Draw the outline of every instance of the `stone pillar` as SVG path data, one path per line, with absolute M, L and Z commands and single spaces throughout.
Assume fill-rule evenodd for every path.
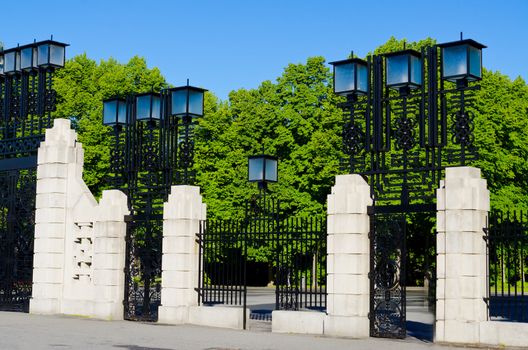
M 126 229 L 124 217 L 128 212 L 126 196 L 118 191 L 105 191 L 99 205 L 82 179 L 84 156 L 82 145 L 77 142 L 77 135 L 70 127 L 70 120 L 55 119 L 53 128 L 46 130 L 45 141 L 41 143 L 38 154 L 35 238 L 32 299 L 30 301 L 30 312 L 42 314 L 69 314 L 118 319 L 123 317 L 122 309 L 124 277 L 123 273 Z
M 126 234 L 126 224 L 123 217 L 129 214 L 126 195 L 117 190 L 104 191 L 98 207 L 97 220 L 94 224 L 93 272 L 94 290 L 94 303 L 93 316 L 104 319 L 122 320 L 124 313 L 124 304 L 123 306 L 125 279 L 124 272 L 126 248 L 125 238 Z
M 161 303 L 159 310 L 159 323 L 179 324 L 189 322 L 189 308 L 197 305 L 198 297 L 195 289 L 198 285 L 199 248 L 196 242 L 196 235 L 199 231 L 200 220 L 206 220 L 206 205 L 202 203 L 199 186 L 172 186 L 171 193 L 168 200 L 164 205 L 162 276 Z
M 45 141 L 41 143 L 38 153 L 35 224 L 34 259 L 33 284 L 32 298 L 30 302 L 30 311 L 34 313 L 51 314 L 59 313 L 61 308 L 60 301 L 63 291 L 62 287 L 64 274 L 64 256 L 66 228 L 66 209 L 69 166 L 77 163 L 80 150 L 75 148 L 76 138 L 75 132 L 70 129 L 70 124 L 68 120 L 59 119 L 54 121 L 54 128 L 46 130 Z
M 367 213 L 367 207 L 373 204 L 370 195 L 370 187 L 360 175 L 336 175 L 336 183 L 328 197 L 327 280 L 327 315 L 324 322 L 324 333 L 330 335 L 357 337 L 369 337 L 369 321 L 368 317 L 370 301 L 370 284 L 368 276 L 370 265 L 370 246 L 368 234 L 370 230 L 369 217 Z
M 487 279 L 486 270 L 487 258 L 486 246 L 483 236 L 490 205 L 489 196 L 485 179 L 481 178 L 480 169 L 471 167 L 446 168 L 446 179 L 440 182 L 440 187 L 437 192 L 437 293 L 435 335 L 435 341 L 442 342 L 467 343 L 479 343 L 480 336 L 479 331 L 480 323 L 487 320 L 487 307 L 483 298 L 487 295 Z

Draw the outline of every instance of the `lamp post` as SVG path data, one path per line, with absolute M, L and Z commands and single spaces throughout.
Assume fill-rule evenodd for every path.
M 482 50 L 485 46 L 473 40 L 461 40 L 437 45 L 418 51 L 407 49 L 382 55 L 372 55 L 366 61 L 355 58 L 332 62 L 334 69 L 334 92 L 348 99 L 339 105 L 348 113 L 343 129 L 344 150 L 348 157 L 346 165 L 350 173 L 358 173 L 370 178 L 372 195 L 375 200 L 408 205 L 414 200 L 433 198 L 435 193 L 429 189 L 438 182 L 446 166 L 464 165 L 477 156 L 473 141 L 473 116 L 472 95 L 479 87 L 478 82 L 482 77 Z
M 126 282 L 125 301 L 125 318 L 155 321 L 160 300 L 161 256 L 163 204 L 167 199 L 172 185 L 179 184 L 192 184 L 194 177 L 193 165 L 194 155 L 193 127 L 196 123 L 196 119 L 203 116 L 204 108 L 204 94 L 206 90 L 191 86 L 186 86 L 133 95 L 125 98 L 116 97 L 103 101 L 103 124 L 112 127 L 113 145 L 110 158 L 113 186 L 127 193 L 131 214 L 127 219 L 127 259 L 125 269 Z
M 0 50 L 0 269 L 0 310 L 29 310 L 29 301 L 32 293 L 33 260 L 34 250 L 36 193 L 37 173 L 37 152 L 46 130 L 52 126 L 52 113 L 56 107 L 56 93 L 53 87 L 53 76 L 55 71 L 64 66 L 66 44 L 50 40 Z M 42 51 L 44 46 L 48 49 L 47 53 Z
M 1 134 L 1 143 L 8 143 L 15 138 L 24 138 L 27 142 L 19 142 L 15 145 L 3 147 L 1 149 L 10 149 L 12 154 L 18 152 L 26 153 L 37 148 L 45 129 L 51 127 L 51 114 L 56 108 L 56 93 L 53 87 L 53 75 L 56 69 L 63 68 L 65 61 L 65 48 L 69 45 L 51 39 L 3 50 L 0 54 L 0 97 L 2 101 L 0 122 Z

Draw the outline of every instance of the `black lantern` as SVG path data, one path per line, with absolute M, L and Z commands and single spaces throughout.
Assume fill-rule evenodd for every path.
M 278 180 L 278 158 L 273 156 L 265 155 L 257 155 L 248 157 L 248 178 L 249 182 L 260 182 L 258 183 L 277 182 Z
M 69 45 L 51 40 L 40 42 L 35 44 L 38 50 L 38 61 L 37 59 L 38 66 L 45 68 L 48 67 L 54 67 L 59 68 L 64 66 L 65 60 L 65 47 Z
M 340 61 L 330 62 L 333 66 L 334 84 L 334 93 L 345 96 L 353 94 L 367 94 L 368 90 L 368 66 L 366 61 L 355 58 Z
M 204 113 L 204 93 L 208 90 L 187 85 L 188 86 L 178 87 L 170 89 L 171 101 L 171 115 L 178 117 L 192 117 L 190 118 L 202 117 Z
M 442 79 L 454 82 L 463 81 L 477 81 L 482 79 L 482 49 L 487 47 L 471 39 L 467 39 L 454 42 L 446 43 L 438 45 L 442 51 Z
M 8 50 L 4 51 L 4 73 L 9 75 L 10 74 L 16 74 L 14 73 L 20 72 L 20 53 L 19 48 L 15 48 Z
M 136 95 L 136 120 L 141 121 L 151 121 L 153 122 L 161 119 L 161 102 L 160 95 L 155 93 L 144 93 Z
M 103 101 L 103 124 L 109 126 L 115 126 L 124 125 L 127 123 L 126 112 L 126 100 L 118 98 L 114 98 L 112 99 L 108 99 Z
M 420 88 L 422 84 L 422 65 L 421 54 L 414 50 L 405 50 L 402 51 L 391 53 L 384 55 L 386 58 L 386 85 L 391 88 L 400 89 L 411 89 Z
M 26 71 L 30 71 L 38 68 L 37 59 L 37 47 L 33 45 L 26 45 L 28 46 L 21 47 L 20 50 L 20 58 L 21 62 L 20 65 L 22 70 Z

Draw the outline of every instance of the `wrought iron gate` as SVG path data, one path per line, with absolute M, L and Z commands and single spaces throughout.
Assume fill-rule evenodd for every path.
M 6 50 L 0 53 L 0 310 L 20 311 L 29 312 L 29 301 L 32 291 L 33 253 L 35 221 L 37 151 L 46 129 L 52 126 L 52 114 L 55 109 L 57 95 L 53 87 L 53 75 L 55 70 L 63 66 L 64 62 L 65 44 L 52 41 L 45 41 Z M 53 50 L 53 58 L 48 54 Z
M 406 338 L 406 295 L 405 291 L 406 229 L 406 214 L 389 214 L 373 213 L 370 220 L 371 224 L 370 237 L 371 246 L 370 291 L 371 298 L 370 309 L 370 335 L 374 337 L 393 338 Z
M 36 190 L 36 174 L 35 169 L 20 170 L 21 169 L 0 172 L 0 310 L 28 312 L 32 288 L 33 249 L 34 233 L 34 214 Z
M 161 304 L 161 269 L 162 247 L 162 220 L 148 219 L 138 217 L 130 216 L 127 221 L 125 277 L 125 298 L 124 303 L 125 319 L 130 320 L 156 321 L 158 316 L 158 308 Z
M 493 320 L 500 321 L 528 322 L 528 216 L 526 212 L 518 211 L 507 212 L 493 211 L 489 215 L 488 226 L 485 230 L 485 235 L 488 251 L 488 271 L 489 291 L 486 300 L 489 310 L 489 315 Z
M 257 256 L 268 264 L 275 287 L 275 310 L 295 310 L 308 309 L 324 311 L 326 307 L 326 216 L 303 218 L 281 218 L 279 202 L 265 195 L 254 198 L 246 203 L 246 213 L 244 219 L 208 220 L 201 223 L 200 232 L 196 235 L 199 246 L 200 265 L 197 290 L 199 304 L 206 305 L 222 304 L 237 305 L 247 308 L 247 296 L 248 276 L 255 272 L 250 270 L 250 260 Z M 251 318 L 271 320 L 271 315 L 250 314 Z

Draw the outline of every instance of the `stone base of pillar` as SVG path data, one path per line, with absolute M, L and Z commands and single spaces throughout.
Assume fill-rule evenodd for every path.
M 50 299 L 34 298 L 30 298 L 30 314 L 38 314 L 47 315 L 56 314 L 60 313 L 60 304 L 58 299 Z
M 123 320 L 124 311 L 124 307 L 122 303 L 117 303 L 105 301 L 95 301 L 93 307 L 93 317 L 95 318 L 107 320 Z
M 167 324 L 183 324 L 188 323 L 189 319 L 189 306 L 158 306 L 158 323 Z
M 342 316 L 336 316 L 326 315 L 324 322 L 324 335 L 337 336 L 356 338 L 365 338 L 369 337 L 370 333 L 370 322 L 368 317 Z

